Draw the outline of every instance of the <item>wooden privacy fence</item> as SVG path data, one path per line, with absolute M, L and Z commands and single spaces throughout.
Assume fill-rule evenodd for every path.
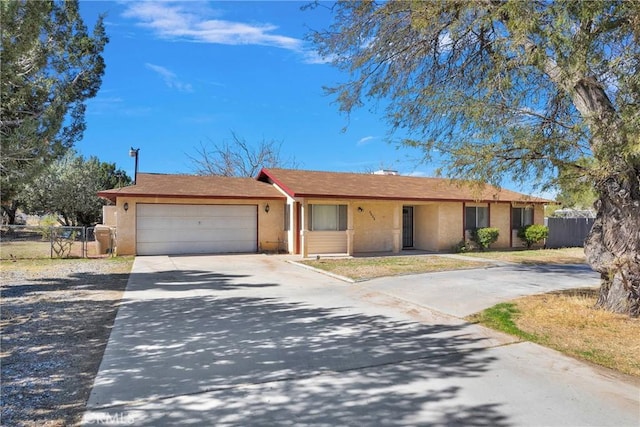
M 555 218 L 551 217 L 546 219 L 547 225 L 549 229 L 549 235 L 546 241 L 546 248 L 575 247 L 584 247 L 584 242 L 590 231 L 595 220 L 594 218 Z

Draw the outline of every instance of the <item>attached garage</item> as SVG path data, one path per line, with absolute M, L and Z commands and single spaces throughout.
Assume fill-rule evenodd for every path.
M 285 220 L 285 196 L 272 185 L 249 178 L 138 173 L 135 185 L 103 191 L 98 194 L 115 204 L 109 207 L 109 215 L 104 216 L 111 221 L 108 225 L 116 229 L 116 242 L 115 253 L 122 255 L 162 255 L 271 252 L 286 250 L 283 227 Z
M 226 253 L 257 252 L 258 232 L 257 205 L 201 205 L 169 204 L 138 204 L 136 223 L 136 246 L 138 255 L 158 255 L 208 253 Z

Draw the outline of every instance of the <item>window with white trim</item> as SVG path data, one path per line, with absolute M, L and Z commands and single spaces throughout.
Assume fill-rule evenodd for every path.
M 309 207 L 309 218 L 310 230 L 315 231 L 342 231 L 347 229 L 347 205 L 334 205 L 312 204 Z
M 489 222 L 488 207 L 465 207 L 465 230 L 469 230 L 481 228 L 485 228 L 489 226 Z

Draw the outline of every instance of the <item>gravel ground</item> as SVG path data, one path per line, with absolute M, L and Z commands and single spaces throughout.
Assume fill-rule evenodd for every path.
M 96 375 L 131 268 L 132 259 L 111 259 L 81 260 L 50 260 L 2 262 L 0 266 L 1 302 L 0 325 L 2 331 L 0 356 L 1 366 L 1 414 L 0 423 L 4 426 L 62 426 L 77 425 L 81 418 Z

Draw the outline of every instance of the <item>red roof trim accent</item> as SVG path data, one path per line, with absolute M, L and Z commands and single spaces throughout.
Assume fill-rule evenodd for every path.
M 258 200 L 286 200 L 286 197 L 282 196 L 216 196 L 194 195 L 178 195 L 164 194 L 142 193 L 117 193 L 119 194 L 104 192 L 97 192 L 99 197 L 109 198 L 114 197 L 143 198 L 169 198 L 192 199 L 225 199 Z
M 412 185 L 412 191 L 405 192 L 401 188 L 394 191 L 382 191 L 377 193 L 370 188 L 365 189 L 362 193 L 355 187 L 358 182 L 366 187 L 367 179 L 361 174 L 338 172 L 333 172 L 294 170 L 276 168 L 271 170 L 263 168 L 255 179 L 271 183 L 284 193 L 291 197 L 307 197 L 331 199 L 372 200 L 440 201 L 464 201 L 489 203 L 502 202 L 516 202 L 532 204 L 544 204 L 553 203 L 553 201 L 509 190 L 503 193 L 497 188 L 495 194 L 483 190 L 484 195 L 477 195 L 473 192 L 456 190 L 448 199 L 446 189 L 441 188 L 436 191 L 428 191 L 426 195 L 421 191 L 416 191 L 417 178 L 402 176 L 394 177 L 390 179 L 381 177 L 370 177 L 373 183 L 381 182 L 386 185 L 393 183 L 393 179 L 413 179 L 407 182 Z M 445 180 L 441 178 L 426 178 L 421 180 L 421 184 L 441 186 L 445 184 Z M 350 181 L 342 185 L 341 175 Z M 323 178 L 329 179 L 327 186 L 323 185 Z M 313 180 L 314 184 L 309 184 L 308 180 Z M 450 186 L 453 181 L 449 180 Z
M 511 201 L 482 199 L 478 200 L 472 199 L 454 199 L 432 198 L 398 197 L 388 197 L 366 196 L 342 195 L 329 195 L 300 193 L 302 194 L 296 194 L 295 197 L 326 199 L 343 199 L 366 200 L 376 200 L 399 201 L 413 201 L 420 202 L 418 201 L 441 202 L 462 202 L 485 203 L 512 203 Z M 514 202 L 530 203 L 533 204 L 546 204 L 549 202 L 522 199 L 524 200 Z
M 263 168 L 258 175 L 257 180 L 261 181 L 261 177 L 266 177 L 270 180 L 291 197 L 302 197 L 302 195 L 297 194 L 292 190 L 275 177 L 272 172 L 265 168 Z

